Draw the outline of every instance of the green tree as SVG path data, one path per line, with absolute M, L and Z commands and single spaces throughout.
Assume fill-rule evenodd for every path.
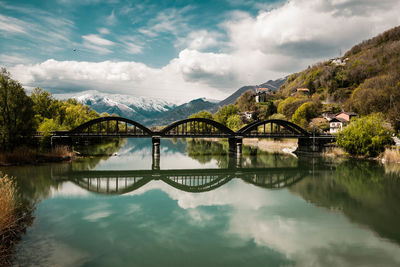
M 35 131 L 34 114 L 32 107 L 33 107 L 32 101 L 26 94 L 20 83 L 10 78 L 10 73 L 3 67 L 0 72 L 0 135 L 2 148 L 10 150 L 14 148 L 16 144 L 20 143 L 23 136 L 29 136 Z
M 240 129 L 243 124 L 239 115 L 237 114 L 236 114 L 229 116 L 229 118 L 227 120 L 227 127 L 234 131 L 236 131 Z
M 385 147 L 393 142 L 391 135 L 392 135 L 391 130 L 384 123 L 384 116 L 380 113 L 374 113 L 354 120 L 337 135 L 337 144 L 347 152 L 353 155 L 375 156 L 384 151 Z
M 60 105 L 59 106 L 58 100 L 53 99 L 51 93 L 48 92 L 38 87 L 31 92 L 31 98 L 33 102 L 33 109 L 35 113 L 36 118 L 37 118 L 39 123 L 41 123 L 46 117 L 47 119 L 54 118 L 56 115 L 58 110 Z
M 275 113 L 268 117 L 269 120 L 277 119 L 275 120 L 286 120 L 286 118 L 283 114 L 277 113 Z
M 189 118 L 203 118 L 212 120 L 213 119 L 213 115 L 210 112 L 203 110 L 195 114 L 190 115 Z
M 272 101 L 269 101 L 264 104 L 264 103 L 260 105 L 256 105 L 255 110 L 253 114 L 253 119 L 258 120 L 265 120 L 270 116 L 277 112 L 277 108 L 276 107 Z
M 235 115 L 237 114 L 239 110 L 238 110 L 237 106 L 230 104 L 231 105 L 222 106 L 214 116 L 215 120 L 220 123 L 224 125 L 227 125 L 227 121 L 228 119 L 231 115 Z
M 303 104 L 298 108 L 292 117 L 292 122 L 306 128 L 307 127 L 310 120 L 318 115 L 319 111 L 317 104 L 311 101 Z
M 76 102 L 76 100 L 67 100 L 62 107 L 63 111 L 64 117 L 61 124 L 62 127 L 68 130 L 72 129 L 88 121 L 99 117 L 98 113 L 95 111 L 90 109 L 90 107 L 81 104 Z
M 297 109 L 304 103 L 309 101 L 309 98 L 307 97 L 289 97 L 279 103 L 277 109 L 278 113 L 285 115 L 287 119 L 290 119 Z

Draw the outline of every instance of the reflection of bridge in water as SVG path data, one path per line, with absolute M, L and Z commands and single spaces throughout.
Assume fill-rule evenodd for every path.
M 281 168 L 247 168 L 225 169 L 202 169 L 180 170 L 156 170 L 112 171 L 75 171 L 53 178 L 64 180 L 68 180 L 89 191 L 104 194 L 124 194 L 138 189 L 153 180 L 160 180 L 171 186 L 183 191 L 199 193 L 213 190 L 227 183 L 235 178 L 239 178 L 250 184 L 260 187 L 271 189 L 280 189 L 294 184 L 309 174 L 309 170 L 295 167 L 291 168 L 289 167 Z

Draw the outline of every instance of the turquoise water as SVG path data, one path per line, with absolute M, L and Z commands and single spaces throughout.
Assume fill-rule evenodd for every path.
M 161 140 L 160 170 L 152 170 L 151 140 L 131 139 L 119 144 L 99 149 L 115 156 L 90 157 L 69 163 L 1 168 L 3 172 L 16 176 L 21 194 L 26 201 L 36 202 L 35 220 L 17 247 L 15 265 L 30 266 L 400 266 L 400 178 L 397 172 L 374 162 L 324 159 L 320 158 L 297 158 L 291 155 L 270 154 L 246 147 L 241 161 L 229 159 L 225 146 L 216 143 Z

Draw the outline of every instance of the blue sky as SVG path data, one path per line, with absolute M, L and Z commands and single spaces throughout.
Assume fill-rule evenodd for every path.
M 240 0 L 188 1 L 69 0 L 37 1 L 0 0 L 0 65 L 6 67 L 28 90 L 38 85 L 54 93 L 73 93 L 86 90 L 96 90 L 111 93 L 120 93 L 138 96 L 149 96 L 181 101 L 199 97 L 222 98 L 244 85 L 262 83 L 270 79 L 275 79 L 300 70 L 318 61 L 338 56 L 340 50 L 345 51 L 358 42 L 373 36 L 400 23 L 396 7 L 400 7 L 399 0 L 384 0 L 377 2 L 369 0 L 332 0 L 244 1 Z

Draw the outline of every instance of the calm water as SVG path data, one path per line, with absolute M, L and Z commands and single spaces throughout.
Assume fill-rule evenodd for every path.
M 270 154 L 246 147 L 241 162 L 226 155 L 226 145 L 204 142 L 189 142 L 162 140 L 161 149 L 160 170 L 152 170 L 151 140 L 132 139 L 90 149 L 99 154 L 116 154 L 112 157 L 100 156 L 82 159 L 73 163 L 1 168 L 1 171 L 17 177 L 20 192 L 26 201 L 36 202 L 35 220 L 33 226 L 29 228 L 17 248 L 16 265 L 37 266 L 286 266 L 400 266 L 400 178 L 397 172 L 373 162 L 308 158 L 299 158 L 289 155 Z

